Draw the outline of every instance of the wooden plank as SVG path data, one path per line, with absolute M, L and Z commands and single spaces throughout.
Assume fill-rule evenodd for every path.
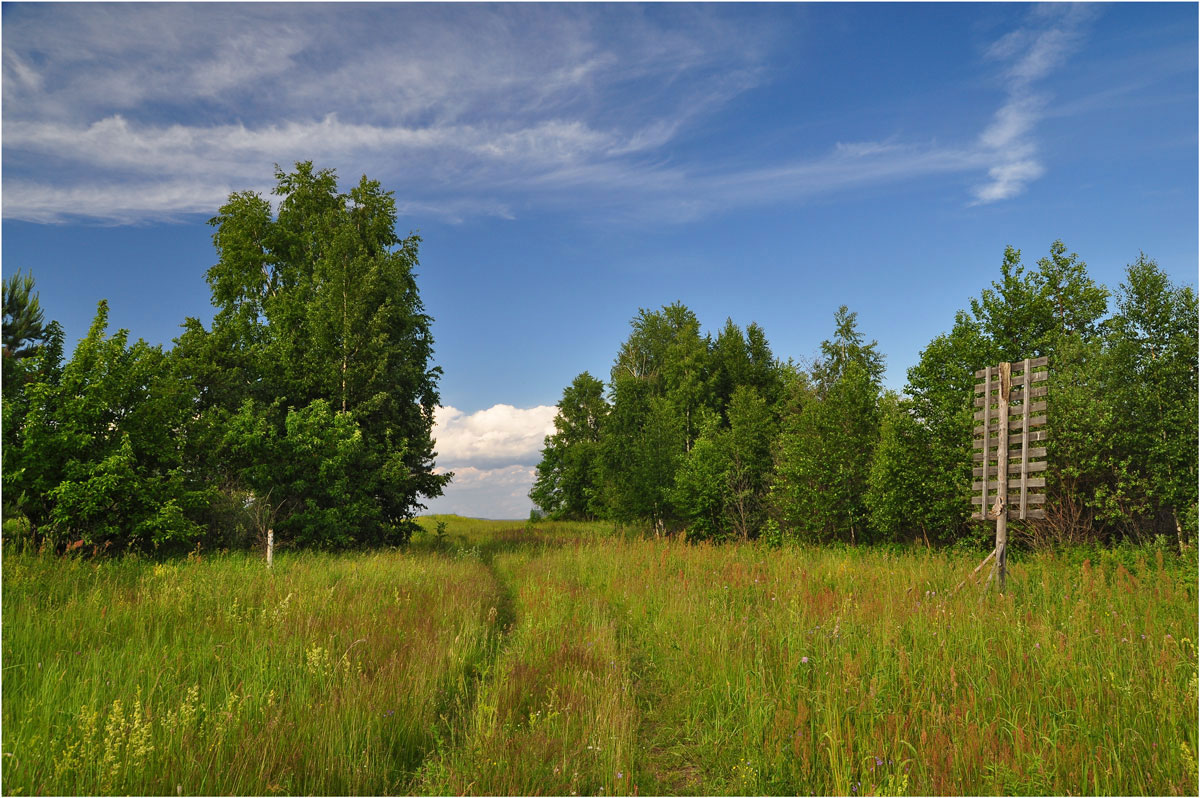
M 1035 416 L 1029 419 L 1029 425 L 1032 431 L 1033 427 L 1044 427 L 1046 424 L 1046 416 Z M 1023 427 L 1023 420 L 1018 418 L 1009 422 L 1008 427 L 1009 431 L 1020 431 Z M 972 432 L 976 435 L 984 435 L 985 426 L 977 425 Z M 996 433 L 1000 426 L 998 423 L 989 423 L 988 429 L 993 433 Z
M 1043 447 L 1037 447 L 1029 449 L 1029 456 L 1031 459 L 1040 457 L 1043 458 L 1047 456 L 1047 450 Z M 984 453 L 980 451 L 973 452 L 972 459 L 976 462 L 981 462 L 984 458 Z M 993 452 L 989 458 L 990 462 L 995 460 L 995 455 Z M 1036 433 L 1031 432 L 1031 436 Z
M 1046 481 L 1045 477 L 1034 477 L 1028 479 L 1027 487 L 1032 488 L 1040 488 L 1045 487 Z M 972 491 L 981 491 L 983 487 L 984 482 L 974 482 L 972 485 Z M 1020 483 L 1014 483 L 1014 487 L 1010 488 L 1010 493 L 1019 497 L 1019 487 L 1015 487 Z M 993 494 L 996 492 L 993 488 Z
M 1035 430 L 1030 432 L 1030 442 L 1038 442 L 1048 440 L 1048 430 L 1044 429 Z M 983 438 L 974 438 L 971 446 L 975 449 L 983 449 Z M 983 435 L 982 430 L 977 429 L 975 434 Z M 993 442 L 990 446 L 994 448 L 995 444 Z
M 1029 508 L 1026 512 L 1026 519 L 1045 519 L 1045 513 L 1044 509 L 1038 508 Z M 981 512 L 973 512 L 970 516 L 972 520 L 977 520 L 981 521 L 990 520 Z
M 1046 396 L 1048 392 L 1048 386 L 1044 385 L 1030 388 L 1028 394 L 1030 399 Z M 1019 388 L 1014 388 L 1010 393 L 1010 401 L 1021 401 L 1026 393 Z M 975 407 L 983 407 L 988 397 L 977 395 L 973 398 L 973 403 Z M 996 398 L 994 395 L 990 397 L 992 405 L 996 403 Z
M 1017 405 L 1009 404 L 1009 416 L 1012 417 L 1022 414 L 1029 415 L 1029 414 L 1043 412 L 1047 410 L 1047 402 L 1043 401 L 1039 402 L 1035 402 L 1027 406 L 1023 404 Z M 984 411 L 979 411 L 974 414 L 974 420 L 979 421 L 984 418 Z
M 1038 505 L 1045 504 L 1046 500 L 1046 494 L 1030 493 L 1027 498 L 1028 503 L 1032 505 Z M 977 505 L 984 503 L 982 495 L 975 495 L 971 497 L 971 503 Z M 987 498 L 986 504 L 990 507 L 994 503 L 996 494 L 992 493 Z M 1014 500 L 1019 500 L 1019 493 L 1009 493 L 1009 501 L 1010 505 Z
M 1049 371 L 1036 371 L 1031 373 L 1031 382 L 1042 382 L 1049 379 Z M 974 388 L 974 393 L 978 394 L 996 390 L 994 382 L 989 391 L 984 383 L 975 383 Z
M 1026 463 L 1028 472 L 1041 472 L 1047 470 L 1048 466 L 1048 461 L 1043 460 Z M 1019 474 L 1022 466 L 1022 463 L 1009 463 L 1009 474 Z M 983 477 L 983 467 L 975 467 L 971 476 L 976 477 Z M 998 473 L 997 466 L 989 464 L 988 469 L 989 477 Z
M 1031 368 L 1036 369 L 1036 368 L 1048 365 L 1048 356 L 1042 356 L 1042 357 L 1031 359 L 1028 362 Z M 1015 371 L 1024 366 L 1025 361 L 1018 361 L 1018 362 L 1010 364 L 1011 368 Z M 983 378 L 987 369 L 982 369 L 974 372 L 974 376 L 978 378 Z

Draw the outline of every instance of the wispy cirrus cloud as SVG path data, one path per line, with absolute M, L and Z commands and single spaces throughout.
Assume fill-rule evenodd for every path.
M 1064 62 L 1080 44 L 1085 23 L 1092 17 L 1092 11 L 1083 4 L 1069 4 L 1063 7 L 1035 7 L 1027 25 L 1009 33 L 994 43 L 987 52 L 988 58 L 1004 63 L 1003 75 L 1006 86 L 1007 101 L 995 112 L 992 122 L 980 133 L 978 144 L 981 154 L 991 161 L 986 182 L 976 185 L 973 190 L 976 205 L 1010 198 L 1022 192 L 1029 183 L 1044 175 L 1045 169 L 1038 156 L 1033 130 L 1044 114 L 1048 100 L 1046 95 L 1037 91 L 1036 84 Z
M 585 7 L 456 6 L 299 6 L 147 4 L 136 6 L 100 5 L 6 8 L 3 64 L 4 102 L 5 217 L 55 221 L 82 215 L 121 222 L 138 213 L 150 219 L 213 209 L 212 196 L 268 180 L 274 164 L 305 160 L 383 179 L 415 208 L 432 209 L 452 218 L 469 209 L 503 208 L 502 216 L 535 191 L 540 179 L 587 164 L 631 161 L 669 144 L 684 125 L 753 85 L 762 46 L 749 28 L 732 35 L 704 12 L 680 7 L 653 19 L 639 10 L 616 17 Z M 95 201 L 107 186 L 109 202 Z
M 974 141 L 947 144 L 885 132 L 876 140 L 833 142 L 823 154 L 765 153 L 735 162 L 684 156 L 681 141 L 724 112 L 731 102 L 769 79 L 768 61 L 779 35 L 770 28 L 703 7 L 632 8 L 620 14 L 587 7 L 491 6 L 84 4 L 6 8 L 4 46 L 4 217 L 52 223 L 82 216 L 117 223 L 213 212 L 230 191 L 265 186 L 275 165 L 310 159 L 351 176 L 364 172 L 384 181 L 401 199 L 401 211 L 456 220 L 481 214 L 512 218 L 532 209 L 576 207 L 621 218 L 686 221 L 733 207 L 771 203 L 944 174 L 988 175 L 970 190 L 975 204 L 1013 198 L 1046 171 L 1034 137 L 1047 101 L 1037 88 L 1078 46 L 1088 11 L 1034 8 L 1023 26 L 997 40 L 986 52 L 1005 88 L 1004 102 Z

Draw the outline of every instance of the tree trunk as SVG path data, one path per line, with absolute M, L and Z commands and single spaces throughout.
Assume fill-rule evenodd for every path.
M 267 534 L 267 547 L 266 551 L 267 555 L 267 566 L 270 570 L 273 566 L 274 536 L 273 529 L 268 529 Z

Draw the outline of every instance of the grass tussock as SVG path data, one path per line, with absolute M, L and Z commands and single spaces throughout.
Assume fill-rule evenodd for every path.
M 437 517 L 406 551 L 353 555 L 284 554 L 268 572 L 259 557 L 223 555 L 168 562 L 5 556 L 3 566 L 3 780 L 5 793 L 476 794 L 1197 794 L 1197 604 L 1195 563 L 1151 552 L 1132 563 L 1099 564 L 1051 554 L 1013 562 L 1006 596 L 958 586 L 978 559 L 949 553 L 719 546 L 620 537 L 603 524 L 529 524 Z

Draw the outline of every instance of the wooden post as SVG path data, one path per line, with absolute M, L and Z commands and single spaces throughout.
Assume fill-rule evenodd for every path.
M 1020 494 L 1020 519 L 1024 521 L 1027 517 L 1027 496 L 1029 484 L 1029 436 L 1030 412 L 1032 408 L 1031 397 L 1031 359 L 1025 358 L 1023 365 L 1024 371 L 1022 379 L 1022 400 L 1023 404 L 1022 423 L 1022 445 L 1020 463 L 1021 490 Z
M 1007 522 L 1008 480 L 1009 396 L 1011 389 L 1011 363 L 1005 362 L 1000 364 L 1000 376 L 998 416 L 997 469 L 996 562 L 999 589 L 1002 593 L 1005 588 L 1007 552 Z
M 274 537 L 273 529 L 268 529 L 267 534 L 267 567 L 272 569 L 273 563 Z
M 982 494 L 983 500 L 981 508 L 984 518 L 988 512 L 989 478 L 990 432 L 991 394 L 992 384 L 991 380 L 992 370 L 990 366 L 985 369 L 984 385 L 983 422 L 983 447 Z

